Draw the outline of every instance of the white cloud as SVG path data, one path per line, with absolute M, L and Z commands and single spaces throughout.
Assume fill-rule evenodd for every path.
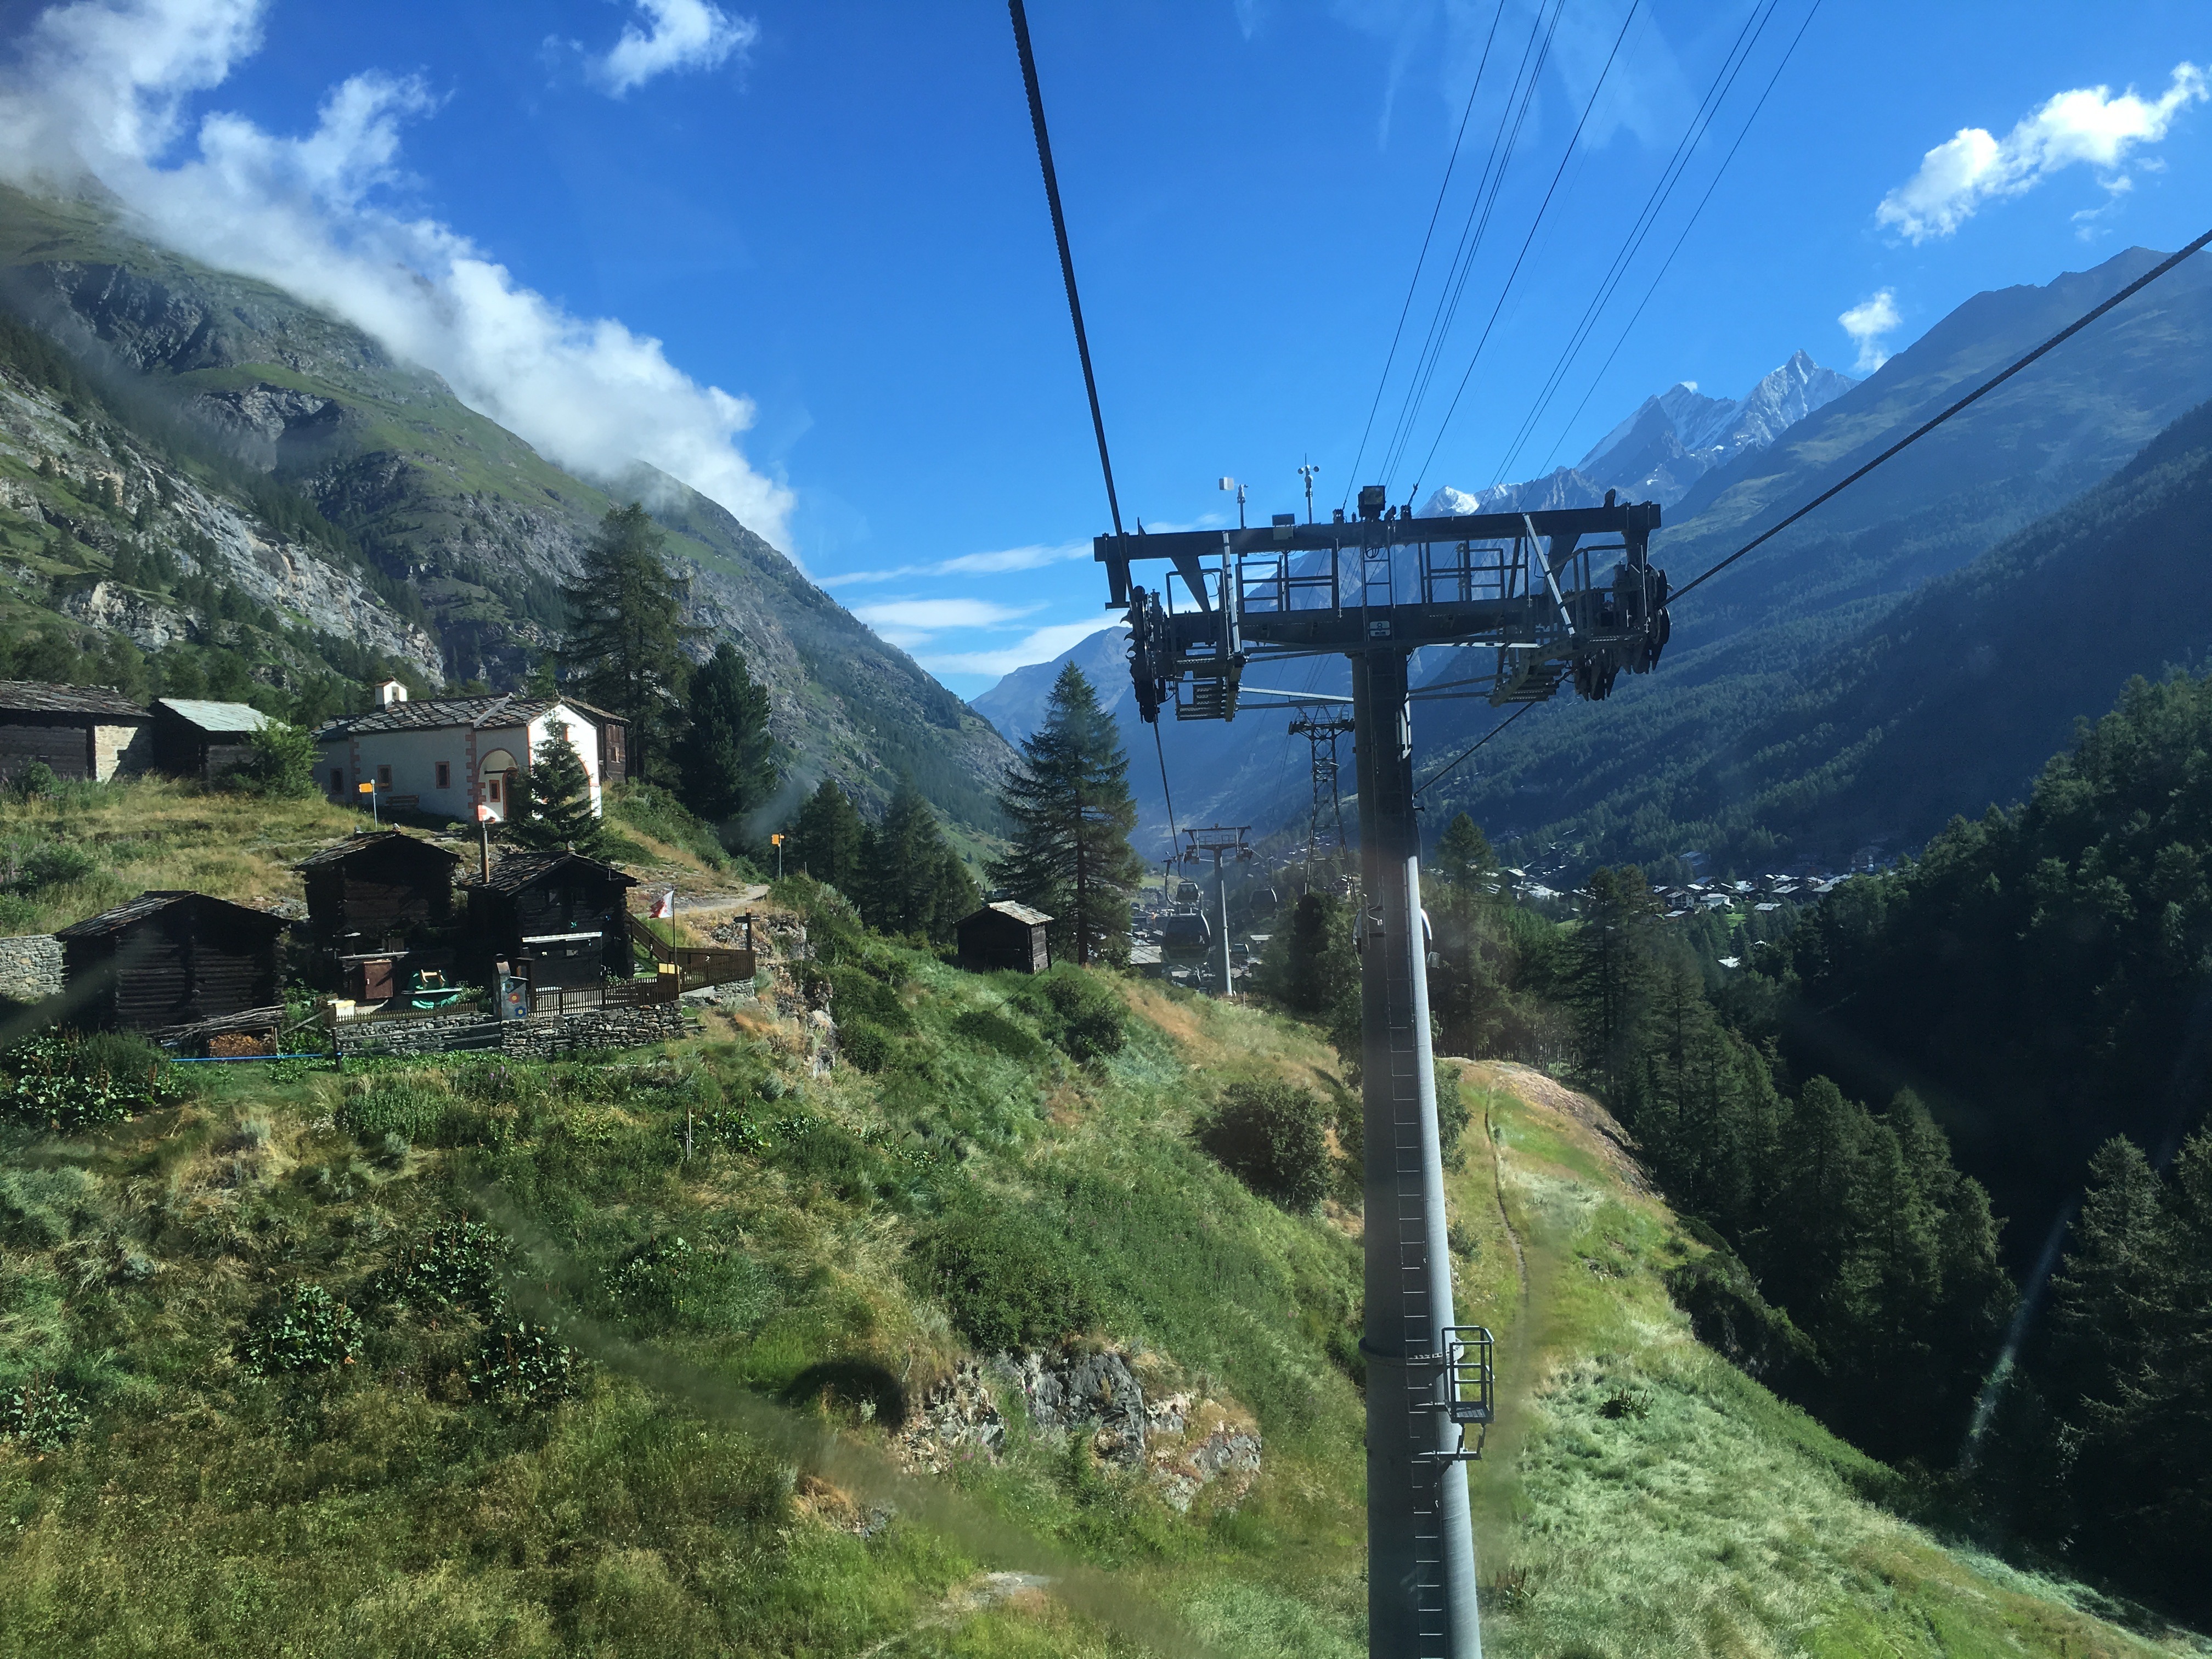
M 1085 542 L 1048 546 L 1039 544 L 961 556 L 933 563 L 852 572 L 817 579 L 818 585 L 829 588 L 928 576 L 1000 574 L 1041 568 L 1052 564 L 1092 557 L 1091 544 Z
M 618 41 L 605 55 L 590 61 L 591 76 L 612 95 L 619 97 L 657 76 L 676 70 L 714 68 L 750 47 L 758 37 L 758 24 L 751 19 L 734 18 L 708 0 L 636 0 L 638 9 L 645 14 L 650 27 L 641 30 L 635 21 L 626 26 Z
M 642 459 L 710 496 L 770 541 L 784 540 L 793 495 L 750 465 L 737 443 L 755 415 L 750 401 L 693 380 L 669 362 L 659 342 L 609 318 L 581 319 L 526 286 L 456 229 L 393 208 L 403 122 L 430 112 L 435 101 L 420 81 L 362 73 L 331 91 L 306 137 L 277 137 L 237 113 L 210 113 L 187 134 L 187 99 L 218 87 L 258 46 L 268 0 L 81 0 L 44 11 L 23 35 L 18 60 L 0 82 L 0 174 L 36 189 L 94 180 L 120 200 L 151 238 L 218 268 L 266 280 L 362 327 L 396 356 L 438 372 L 463 401 L 521 436 L 560 465 L 601 482 L 618 482 Z
M 1986 200 L 2023 194 L 2051 173 L 2085 161 L 2103 173 L 2100 184 L 2117 195 L 2132 182 L 2118 170 L 2137 144 L 2160 143 L 2181 110 L 2209 96 L 2205 71 L 2185 61 L 2175 66 L 2168 90 L 2154 100 L 2145 100 L 2132 89 L 2115 98 L 2105 86 L 2061 92 L 2015 125 L 2002 141 L 1981 128 L 1961 129 L 1952 139 L 1927 152 L 1917 174 L 1885 197 L 1875 211 L 1878 222 L 1894 227 L 1914 244 L 1950 234 Z
M 1883 289 L 1864 301 L 1840 314 L 1838 320 L 1857 345 L 1856 371 L 1863 374 L 1879 369 L 1889 356 L 1881 338 L 1897 329 L 1903 320 L 1895 305 L 1893 289 Z
M 1002 676 L 1019 667 L 1050 660 L 1102 630 L 1096 617 L 1085 621 L 1043 626 L 1034 630 L 1018 643 L 1001 648 L 962 652 L 919 654 L 916 660 L 933 673 Z

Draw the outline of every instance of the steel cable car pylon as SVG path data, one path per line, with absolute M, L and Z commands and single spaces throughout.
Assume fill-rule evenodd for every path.
M 1144 718 L 1235 719 L 1248 662 L 1329 654 L 1350 658 L 1362 884 L 1356 931 L 1361 957 L 1365 1290 L 1362 1349 L 1368 1372 L 1369 1653 L 1376 1659 L 1479 1659 L 1481 1649 L 1467 1470 L 1492 1413 L 1489 1333 L 1455 1323 L 1422 929 L 1409 684 L 1410 653 L 1422 646 L 1484 647 L 1496 653 L 1488 700 L 1516 711 L 1569 685 L 1587 699 L 1607 696 L 1620 674 L 1654 669 L 1668 640 L 1667 577 L 1647 559 L 1661 510 L 1650 502 L 1533 513 L 1419 519 L 1363 488 L 1358 520 L 1297 526 L 1287 514 L 1250 530 L 1097 537 L 1093 554 L 1108 568 L 1112 605 L 1128 607 L 1131 672 Z M 1156 560 L 1170 567 L 1154 591 L 1133 583 L 1132 564 Z

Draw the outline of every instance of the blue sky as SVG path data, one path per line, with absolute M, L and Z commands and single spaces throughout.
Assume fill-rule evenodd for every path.
M 566 464 L 589 470 L 639 449 L 766 529 L 838 597 L 969 696 L 1098 624 L 1103 592 L 1085 544 L 1108 520 L 1004 7 L 672 0 L 390 0 L 374 8 L 260 0 L 86 0 L 70 9 L 2 8 L 15 56 L 0 106 L 11 172 L 90 170 L 187 251 L 279 278 L 370 326 Z M 2212 216 L 2212 105 L 2184 64 L 2212 64 L 2202 3 L 1911 5 L 1880 0 L 1698 4 L 1559 0 L 1556 30 L 1392 495 L 1492 483 L 1544 380 L 1747 21 L 1765 17 L 1732 88 L 1510 478 L 1572 460 L 1638 401 L 1680 379 L 1733 396 L 1800 347 L 1846 371 L 1908 341 L 1969 294 L 2091 264 L 2131 244 L 2172 248 Z M 1218 522 L 1222 474 L 1249 481 L 1255 516 L 1298 506 L 1298 464 L 1318 462 L 1317 507 L 1377 472 L 1352 463 L 1486 39 L 1497 27 L 1425 280 L 1449 259 L 1525 51 L 1554 9 L 1443 0 L 1034 0 L 1030 14 L 1125 514 L 1156 526 Z M 1610 368 L 1597 373 L 1778 67 L 1771 96 Z M 1440 419 L 1493 310 L 1498 317 L 1449 427 Z M 1554 176 L 1558 184 L 1511 289 L 1499 295 Z M 1431 314 L 1425 287 L 1413 310 L 1415 343 Z

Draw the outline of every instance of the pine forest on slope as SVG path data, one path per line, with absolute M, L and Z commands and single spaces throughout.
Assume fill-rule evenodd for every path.
M 212 271 L 131 238 L 101 208 L 0 191 L 0 302 L 69 350 L 99 407 L 76 406 L 11 380 L 0 503 L 38 539 L 60 532 L 55 567 L 19 560 L 11 610 L 31 620 L 51 612 L 151 651 L 181 640 L 240 647 L 264 678 L 289 681 L 334 669 L 358 681 L 374 665 L 315 636 L 352 644 L 426 681 L 516 685 L 560 631 L 559 583 L 574 576 L 580 551 L 617 499 L 642 498 L 665 529 L 706 650 L 731 640 L 771 693 L 771 720 L 795 788 L 830 775 L 875 811 L 906 769 L 939 807 L 975 829 L 994 823 L 991 789 L 1009 754 L 997 733 L 901 653 L 857 623 L 777 551 L 711 501 L 647 468 L 605 489 L 569 476 L 457 399 L 435 376 L 398 362 L 368 337 L 262 283 Z M 148 543 L 187 576 L 235 588 L 276 628 L 215 615 L 143 579 Z M 117 478 L 114 503 L 67 499 L 37 471 L 43 458 L 68 479 Z M 132 520 L 165 489 L 183 500 L 152 537 Z

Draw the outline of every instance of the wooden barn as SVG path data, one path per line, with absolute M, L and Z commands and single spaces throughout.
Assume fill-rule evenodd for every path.
M 450 966 L 453 953 L 444 937 L 453 921 L 453 880 L 459 854 L 398 830 L 358 833 L 301 861 L 317 979 L 361 1000 L 374 1001 L 392 996 L 414 968 Z
M 0 779 L 5 779 L 34 762 L 44 762 L 60 780 L 103 781 L 146 763 L 151 715 L 143 705 L 108 688 L 27 682 L 0 682 Z
M 493 961 L 503 960 L 535 988 L 584 988 L 632 975 L 632 959 L 625 894 L 637 881 L 615 866 L 574 852 L 511 854 L 494 866 L 488 878 L 468 883 L 465 937 L 472 976 L 485 977 Z
M 957 965 L 966 970 L 978 972 L 1008 970 L 1027 973 L 1042 973 L 1051 966 L 1048 929 L 1053 917 L 1009 900 L 989 903 L 957 924 Z
M 155 701 L 153 714 L 153 758 L 158 769 L 173 775 L 212 782 L 251 758 L 251 737 L 270 722 L 268 717 L 248 704 L 192 699 L 165 698 Z
M 66 991 L 96 981 L 90 997 L 73 1015 L 82 1028 L 155 1032 L 281 1004 L 278 943 L 288 922 L 279 916 L 191 891 L 154 890 L 123 905 L 59 929 Z

